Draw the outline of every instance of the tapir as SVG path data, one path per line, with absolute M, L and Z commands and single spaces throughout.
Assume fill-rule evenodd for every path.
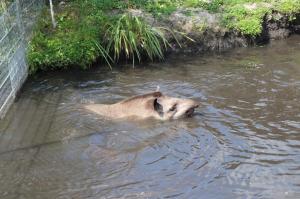
M 178 119 L 184 117 L 192 117 L 195 108 L 199 107 L 199 103 L 192 99 L 183 99 L 172 97 L 165 95 L 158 91 L 149 93 L 132 97 L 113 104 L 94 104 L 84 105 L 85 109 L 97 114 L 106 118 L 115 119 L 134 118 L 139 119 L 154 118 L 159 120 L 163 120 Z

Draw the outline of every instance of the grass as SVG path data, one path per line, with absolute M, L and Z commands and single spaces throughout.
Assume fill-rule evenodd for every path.
M 275 7 L 275 9 L 282 13 L 293 14 L 300 12 L 300 0 L 280 0 L 282 1 L 277 1 L 274 3 Z
M 165 34 L 167 32 L 172 35 L 174 31 L 167 28 L 159 27 L 153 27 L 141 18 L 132 15 L 128 13 L 128 9 L 139 9 L 151 14 L 158 19 L 167 17 L 179 9 L 185 10 L 185 8 L 201 9 L 213 13 L 221 13 L 223 27 L 235 30 L 245 35 L 252 37 L 258 36 L 262 30 L 263 19 L 266 14 L 276 11 L 289 16 L 292 20 L 294 15 L 300 12 L 300 0 L 212 0 L 210 1 L 202 0 L 93 0 L 73 0 L 67 2 L 67 6 L 62 9 L 56 9 L 56 17 L 58 25 L 55 30 L 51 26 L 48 10 L 45 11 L 39 22 L 29 47 L 28 56 L 30 68 L 30 72 L 34 73 L 39 70 L 60 69 L 66 69 L 72 67 L 77 67 L 83 69 L 89 68 L 95 61 L 100 61 L 111 67 L 121 59 L 132 61 L 133 65 L 137 62 L 141 62 L 144 59 L 152 60 L 164 58 L 164 52 L 170 45 L 166 39 Z M 199 28 L 206 27 L 205 24 L 199 24 Z M 192 12 L 186 12 L 186 15 L 192 15 Z
M 255 37 L 261 33 L 262 29 L 262 25 L 263 19 L 266 14 L 270 13 L 274 10 L 284 14 L 292 15 L 300 11 L 300 0 L 213 0 L 209 1 L 203 0 L 177 0 L 173 1 L 169 0 L 153 0 L 141 6 L 140 7 L 147 11 L 152 13 L 156 16 L 170 15 L 179 8 L 200 8 L 209 12 L 214 13 L 221 13 L 223 25 L 228 28 L 237 30 L 243 34 Z
M 167 28 L 150 26 L 140 18 L 127 13 L 114 15 L 105 14 L 102 10 L 106 10 L 109 6 L 106 4 L 105 9 L 101 9 L 105 0 L 97 2 L 88 1 L 75 1 L 73 5 L 68 8 L 64 8 L 63 12 L 58 12 L 56 16 L 57 22 L 57 28 L 53 29 L 50 22 L 49 15 L 46 10 L 37 27 L 32 40 L 29 45 L 28 58 L 30 69 L 30 73 L 32 74 L 39 70 L 64 69 L 75 67 L 83 69 L 88 68 L 97 61 L 105 62 L 110 67 L 118 62 L 120 58 L 132 61 L 133 67 L 136 61 L 140 62 L 144 58 L 152 60 L 157 59 L 163 59 L 165 49 L 170 46 L 164 35 L 165 30 L 174 33 Z M 122 7 L 122 4 L 117 6 L 108 2 L 115 7 Z
M 129 14 L 123 14 L 114 21 L 108 24 L 108 27 L 104 37 L 107 45 L 107 51 L 113 55 L 114 62 L 118 62 L 120 56 L 124 55 L 126 59 L 132 60 L 134 66 L 135 60 L 141 61 L 142 57 L 146 57 L 153 61 L 156 58 L 160 59 L 164 59 L 164 54 L 163 50 L 170 46 L 169 42 L 165 38 L 164 34 L 161 28 L 156 27 L 152 27 L 146 23 L 142 21 L 139 17 L 133 16 Z
M 254 36 L 258 35 L 261 33 L 262 29 L 263 18 L 266 14 L 271 12 L 271 9 L 266 7 L 260 6 L 259 8 L 251 10 L 248 8 L 243 4 L 236 4 L 226 8 L 226 11 L 224 15 L 223 21 L 228 28 L 235 29 L 239 31 L 244 34 Z
M 238 30 L 243 34 L 251 36 L 256 36 L 260 34 L 262 30 L 262 25 L 264 16 L 271 13 L 272 11 L 276 11 L 281 13 L 285 15 L 291 15 L 295 14 L 300 11 L 300 0 L 231 0 L 229 1 L 224 1 L 223 15 L 223 21 L 225 26 L 229 28 Z
M 30 43 L 28 53 L 28 57 L 30 73 L 34 73 L 38 70 L 61 69 L 64 69 L 72 67 L 78 67 L 82 69 L 86 69 L 99 58 L 108 58 L 100 43 L 100 35 L 101 31 L 98 27 L 104 19 L 104 17 L 101 12 L 91 15 L 87 13 L 93 13 L 93 9 L 83 11 L 81 5 L 77 5 L 71 9 L 67 8 L 62 12 L 56 14 L 57 24 L 57 29 L 52 28 L 48 12 L 46 9 L 43 14 L 34 33 L 32 41 Z
M 186 0 L 182 2 L 183 7 L 202 8 L 205 10 L 208 10 L 210 12 L 215 12 L 219 11 L 221 7 L 224 3 L 224 0 L 214 0 L 210 2 L 209 1 L 195 0 Z

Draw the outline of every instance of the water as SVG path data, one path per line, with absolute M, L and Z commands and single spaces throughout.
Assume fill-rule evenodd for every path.
M 268 46 L 234 50 L 223 54 L 200 56 L 172 56 L 164 63 L 149 64 L 133 69 L 129 66 L 122 69 L 110 71 L 104 68 L 84 72 L 54 73 L 43 74 L 28 80 L 18 99 L 0 125 L 0 198 L 42 199 L 63 198 L 209 198 L 300 198 L 300 36 L 293 36 L 287 40 L 275 42 Z M 151 120 L 136 122 L 120 122 L 106 121 L 82 109 L 82 104 L 91 102 L 100 103 L 108 103 L 155 90 L 159 84 L 161 91 L 171 96 L 193 98 L 201 101 L 201 107 L 193 118 L 164 122 Z

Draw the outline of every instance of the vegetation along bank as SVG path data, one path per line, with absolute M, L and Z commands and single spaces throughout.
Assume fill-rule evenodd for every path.
M 57 26 L 53 28 L 48 8 L 43 12 L 42 16 L 38 22 L 28 50 L 28 57 L 31 74 L 41 70 L 77 68 L 86 69 L 96 62 L 101 62 L 111 68 L 122 60 L 127 60 L 134 64 L 143 61 L 160 60 L 164 58 L 166 51 L 191 51 L 195 52 L 212 51 L 220 51 L 234 47 L 251 45 L 259 43 L 266 43 L 272 39 L 281 39 L 287 37 L 291 34 L 300 32 L 300 0 L 147 0 L 71 0 L 67 1 L 54 1 L 55 18 Z

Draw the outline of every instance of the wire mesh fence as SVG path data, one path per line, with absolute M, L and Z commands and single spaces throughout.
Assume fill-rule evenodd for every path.
M 28 67 L 26 63 L 26 48 L 35 22 L 40 12 L 45 4 L 44 0 L 15 0 L 8 5 L 7 7 L 2 4 L 2 8 L 0 18 L 0 118 L 2 118 L 13 101 L 16 94 L 25 80 L 28 74 Z

